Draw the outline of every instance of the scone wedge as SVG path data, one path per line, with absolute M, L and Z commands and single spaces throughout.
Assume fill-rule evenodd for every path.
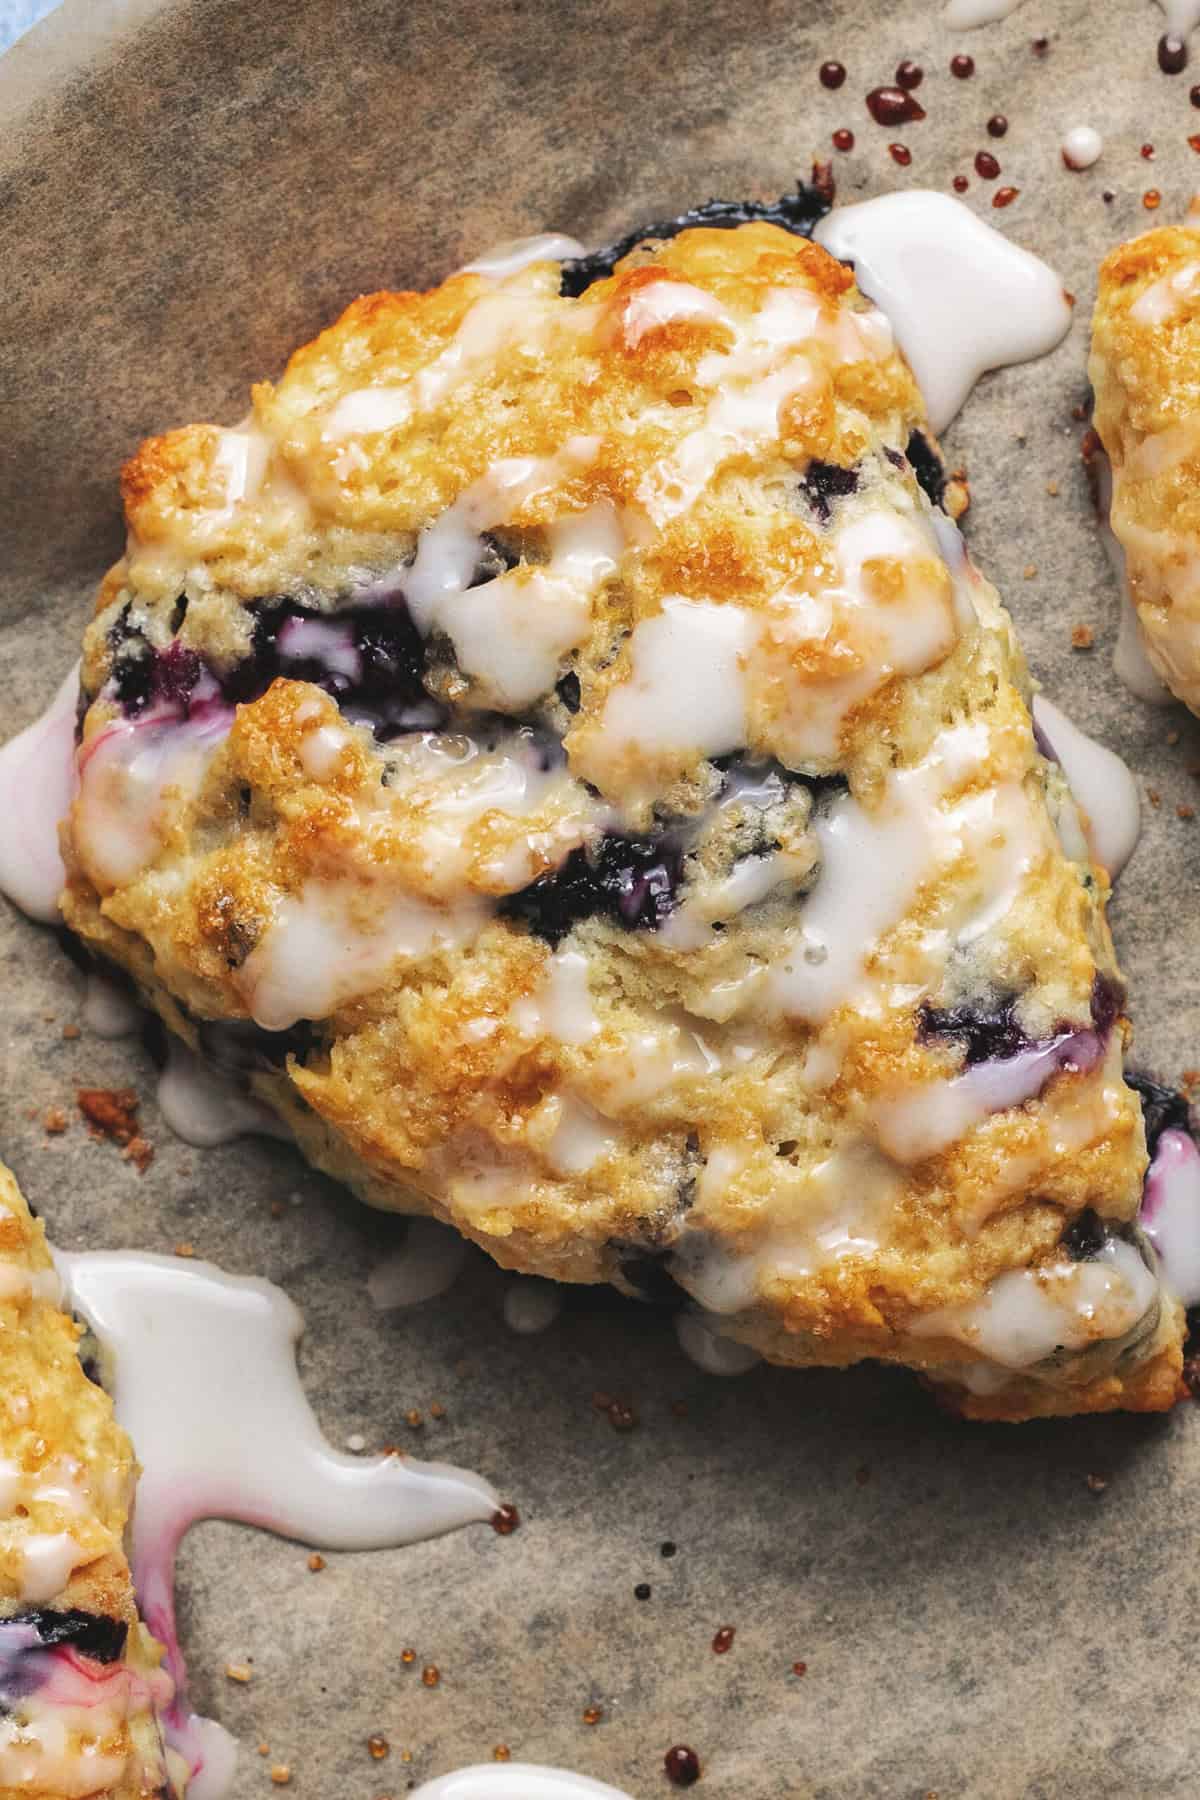
M 1109 464 L 1105 476 L 1111 528 L 1124 555 L 1126 579 L 1141 639 L 1154 670 L 1178 698 L 1200 713 L 1200 228 L 1169 226 L 1149 231 L 1116 248 L 1101 265 L 1089 368 L 1095 399 L 1093 422 Z
M 1106 891 L 1060 769 L 1034 744 L 1027 681 L 1007 618 L 942 506 L 941 466 L 910 371 L 849 270 L 804 238 L 760 222 L 640 243 L 590 286 L 549 260 L 500 276 L 464 271 L 430 292 L 368 295 L 261 387 L 241 427 L 190 426 L 147 442 L 124 472 L 129 551 L 104 581 L 85 641 L 78 797 L 66 833 L 68 922 L 97 953 L 124 967 L 174 1031 L 245 1078 L 289 1122 L 306 1154 L 375 1205 L 437 1215 L 516 1270 L 676 1297 L 778 1363 L 843 1365 L 878 1357 L 919 1369 L 964 1413 L 995 1418 L 1173 1404 L 1184 1321 L 1136 1224 L 1146 1157 L 1141 1109 L 1121 1074 L 1128 1025 L 1104 914 Z
M 0 1800 L 139 1800 L 183 1792 L 178 1776 L 170 1773 L 157 1719 L 173 1697 L 172 1680 L 161 1665 L 162 1649 L 139 1619 L 123 1538 L 133 1499 L 137 1467 L 129 1440 L 116 1423 L 108 1395 L 85 1374 L 78 1355 L 79 1329 L 59 1307 L 59 1284 L 43 1235 L 7 1169 L 0 1165 L 0 1643 Z

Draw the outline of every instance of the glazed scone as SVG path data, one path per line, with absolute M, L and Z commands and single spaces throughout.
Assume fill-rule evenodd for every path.
M 1094 424 L 1111 467 L 1110 524 L 1124 554 L 1128 587 L 1150 663 L 1176 696 L 1200 712 L 1200 230 L 1180 225 L 1152 230 L 1113 250 L 1101 266 L 1089 369 L 1095 397 Z
M 0 1165 L 0 1487 L 0 1800 L 140 1800 L 184 1791 L 178 1769 L 169 1770 L 157 1719 L 174 1694 L 159 1645 L 139 1620 L 123 1539 L 132 1504 L 137 1468 L 128 1438 L 116 1423 L 108 1395 L 85 1375 L 78 1356 L 79 1329 L 59 1307 L 59 1283 L 39 1223 L 33 1219 L 9 1171 Z
M 990 1418 L 1171 1404 L 1178 1394 L 1182 1319 L 1135 1224 L 1147 1155 L 1140 1107 L 1121 1074 L 1127 1026 L 1103 910 L 1107 892 L 1060 771 L 1034 745 L 1025 675 L 1005 613 L 917 476 L 942 491 L 921 400 L 886 321 L 824 250 L 771 224 L 644 242 L 588 287 L 547 260 L 501 278 L 464 271 L 431 292 L 368 295 L 294 358 L 235 431 L 197 424 L 147 442 L 124 472 L 129 551 L 104 581 L 84 648 L 79 793 L 65 835 L 65 918 L 96 952 L 125 968 L 171 1028 L 246 1078 L 290 1124 L 307 1155 L 375 1205 L 437 1215 L 513 1269 L 640 1292 L 668 1283 L 776 1362 L 842 1365 L 879 1357 L 921 1370 L 964 1412 Z

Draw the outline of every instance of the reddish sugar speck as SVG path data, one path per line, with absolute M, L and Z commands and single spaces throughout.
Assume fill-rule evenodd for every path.
M 968 178 L 960 174 L 954 177 L 953 184 L 954 191 L 961 194 L 968 191 L 969 185 Z
M 1157 210 L 1161 202 L 1161 193 L 1155 189 L 1149 189 L 1142 195 L 1142 203 L 1144 208 L 1149 211 Z
M 510 1503 L 504 1503 L 491 1516 L 491 1524 L 494 1531 L 499 1535 L 504 1536 L 511 1535 L 520 1525 L 520 1516 L 516 1507 Z
M 981 178 L 989 180 L 997 178 L 1001 171 L 1000 165 L 996 157 L 986 150 L 980 150 L 974 158 L 974 166 L 977 173 Z
M 911 163 L 912 157 L 911 151 L 901 143 L 893 143 L 888 145 L 889 153 L 894 161 L 901 166 L 908 167 Z
M 987 130 L 990 136 L 997 139 L 1002 138 L 1006 135 L 1009 127 L 1007 117 L 1001 114 L 994 114 L 987 122 Z
M 843 152 L 847 152 L 853 149 L 855 144 L 854 133 L 847 128 L 839 128 L 832 133 L 832 141 L 836 149 Z
M 713 1638 L 711 1647 L 714 1653 L 719 1655 L 727 1653 L 733 1644 L 735 1633 L 735 1627 L 726 1625 L 719 1628 Z
M 915 90 L 922 82 L 924 75 L 924 68 L 910 59 L 904 59 L 898 66 L 895 72 L 895 82 L 897 86 L 907 91 Z
M 829 60 L 822 63 L 818 72 L 821 84 L 829 90 L 838 90 L 846 80 L 846 70 L 843 64 L 835 60 Z
M 1186 65 L 1188 58 L 1187 46 L 1183 39 L 1172 34 L 1165 34 L 1158 40 L 1157 51 L 1157 59 L 1160 70 L 1167 74 L 1176 74 L 1181 72 Z
M 1009 206 L 1018 198 L 1020 190 L 1009 185 L 996 190 L 992 198 L 992 205 L 996 208 L 1003 208 Z
M 923 120 L 926 116 L 925 110 L 912 94 L 901 88 L 883 86 L 871 90 L 866 97 L 867 108 L 875 122 L 881 125 L 892 125 Z
M 1141 145 L 1140 150 L 1141 157 L 1146 160 L 1153 160 L 1155 155 L 1154 144 L 1147 142 Z
M 974 75 L 975 69 L 974 59 L 970 55 L 963 53 L 958 53 L 951 58 L 949 66 L 951 74 L 960 79 L 967 79 Z
M 684 1745 L 675 1745 L 667 1751 L 664 1758 L 664 1767 L 669 1780 L 676 1786 L 687 1787 L 694 1785 L 701 1778 L 701 1766 L 695 1751 Z

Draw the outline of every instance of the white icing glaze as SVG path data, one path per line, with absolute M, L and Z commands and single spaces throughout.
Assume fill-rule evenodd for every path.
M 686 950 L 699 948 L 710 942 L 713 921 L 726 921 L 766 898 L 777 886 L 804 874 L 807 866 L 785 852 L 776 850 L 760 855 L 743 857 L 724 880 L 686 893 L 684 898 L 658 930 L 658 940 L 673 949 Z
M 1005 238 L 953 197 L 932 191 L 910 189 L 832 211 L 817 227 L 814 236 L 830 253 L 854 264 L 858 285 L 887 315 L 924 395 L 933 429 L 940 432 L 950 423 L 983 372 L 1044 355 L 1063 339 L 1073 317 L 1058 276 L 1044 262 Z
M 233 707 L 206 704 L 185 721 L 158 711 L 115 721 L 85 743 L 79 754 L 80 783 L 73 824 L 74 845 L 84 869 L 101 890 L 131 882 L 157 855 L 168 826 L 169 810 L 200 787 L 212 759 L 228 735 L 234 716 Z
M 518 712 L 530 706 L 554 685 L 561 659 L 587 637 L 591 623 L 590 590 L 545 567 L 522 564 L 485 584 L 443 597 L 437 613 L 437 624 L 452 640 L 460 669 L 477 683 L 480 699 L 502 711 Z
M 272 922 L 240 970 L 237 982 L 256 1022 L 266 1030 L 284 1030 L 301 1019 L 323 1019 L 340 1005 L 371 990 L 399 960 L 420 957 L 437 948 L 457 948 L 474 936 L 489 911 L 482 903 L 466 899 L 447 907 L 434 907 L 411 895 L 383 893 L 366 882 L 309 879 L 298 894 L 281 899 Z
M 1094 1031 L 1072 1033 L 1047 1044 L 1033 1046 L 1005 1059 L 981 1062 L 949 1080 L 936 1080 L 913 1086 L 875 1103 L 872 1114 L 882 1149 L 900 1164 L 914 1164 L 959 1140 L 993 1114 L 1016 1107 L 1040 1095 L 1052 1076 L 1063 1069 L 1088 1074 L 1098 1067 L 1102 1046 Z
M 585 1078 L 587 1093 L 606 1114 L 619 1115 L 677 1087 L 685 1078 L 713 1073 L 721 1068 L 721 1058 L 683 1016 L 677 1020 L 663 1014 L 651 1022 L 625 1027 L 619 1035 L 612 1033 L 590 1053 Z
M 519 1029 L 530 1034 L 545 1034 L 566 1045 L 577 1046 L 587 1043 L 601 1028 L 592 1005 L 588 978 L 589 960 L 582 951 L 565 949 L 548 957 L 541 981 L 534 994 L 515 1003 L 511 1014 Z
M 833 538 L 839 573 L 836 583 L 815 593 L 782 593 L 771 600 L 750 665 L 753 699 L 770 705 L 771 715 L 760 731 L 765 746 L 794 767 L 812 759 L 837 761 L 845 720 L 852 709 L 894 674 L 916 674 L 940 661 L 953 647 L 961 623 L 956 612 L 956 587 L 930 528 L 918 512 L 905 516 L 890 509 L 874 509 L 851 516 Z M 805 667 L 814 658 L 818 669 L 834 669 L 814 682 Z M 838 657 L 831 658 L 829 644 L 838 645 Z
M 442 1776 L 422 1785 L 414 1794 L 413 1800 L 632 1800 L 625 1792 L 585 1776 L 545 1766 L 511 1762 L 474 1765 Z
M 134 993 L 127 985 L 97 970 L 90 970 L 87 975 L 83 1017 L 84 1025 L 101 1039 L 114 1040 L 132 1035 L 140 1029 L 143 1012 Z
M 808 290 L 776 290 L 729 353 L 712 351 L 697 364 L 696 381 L 715 390 L 706 407 L 703 424 L 685 436 L 667 457 L 644 474 L 635 496 L 652 525 L 660 528 L 693 506 L 724 462 L 778 438 L 782 403 L 812 387 L 816 378 L 812 362 L 801 349 L 817 332 L 821 321 L 821 301 Z
M 58 897 L 66 880 L 58 840 L 58 822 L 66 815 L 75 789 L 74 732 L 79 686 L 77 663 L 63 680 L 46 711 L 0 749 L 0 890 L 30 917 L 43 923 L 54 923 L 59 919 Z
M 1150 704 L 1167 705 L 1173 703 L 1173 696 L 1149 660 L 1143 635 L 1130 589 L 1125 551 L 1111 527 L 1112 471 L 1108 457 L 1101 453 L 1095 459 L 1098 519 L 1101 538 L 1120 591 L 1121 603 L 1118 639 L 1113 659 L 1114 672 L 1125 687 L 1138 698 Z
M 842 1004 L 871 1005 L 865 967 L 880 939 L 904 916 L 919 889 L 950 861 L 968 851 L 974 857 L 978 877 L 955 897 L 963 903 L 991 903 L 1015 862 L 1023 867 L 1036 855 L 1036 822 L 1021 789 L 1003 786 L 972 793 L 946 807 L 945 800 L 983 765 L 988 752 L 988 729 L 980 723 L 943 730 L 919 765 L 891 773 L 871 812 L 847 794 L 814 823 L 823 864 L 800 918 L 768 980 L 768 990 L 779 1010 L 818 1023 Z
M 560 1315 L 563 1303 L 561 1290 L 555 1283 L 531 1277 L 518 1276 L 509 1284 L 504 1293 L 503 1310 L 506 1324 L 519 1335 L 537 1335 L 550 1327 Z
M 753 617 L 740 607 L 670 596 L 663 600 L 661 611 L 635 626 L 629 645 L 629 674 L 610 691 L 589 746 L 589 769 L 619 768 L 623 760 L 638 761 L 696 752 L 710 757 L 736 749 L 746 741 L 746 691 L 743 661 L 755 627 Z
M 554 1098 L 551 1104 L 557 1111 L 557 1122 L 545 1147 L 548 1158 L 558 1172 L 569 1175 L 585 1173 L 616 1147 L 617 1137 L 611 1125 L 596 1110 L 574 1095 L 566 1094 Z
M 115 1360 L 115 1408 L 144 1466 L 132 1528 L 132 1561 L 144 1619 L 167 1648 L 167 1664 L 180 1690 L 185 1675 L 174 1624 L 173 1559 L 179 1539 L 197 1519 L 218 1516 L 255 1524 L 323 1548 L 364 1549 L 412 1543 L 491 1516 L 497 1496 L 481 1477 L 443 1465 L 394 1456 L 368 1459 L 339 1453 L 327 1445 L 298 1379 L 293 1349 L 303 1327 L 300 1313 L 279 1289 L 260 1279 L 230 1276 L 204 1262 L 125 1252 L 97 1252 L 57 1256 L 75 1310 L 82 1314 Z M 186 1714 L 180 1701 L 167 1713 L 168 1732 L 194 1771 L 206 1763 L 205 1784 L 188 1789 L 218 1800 L 222 1766 L 229 1763 L 231 1744 L 220 1728 Z
M 385 1256 L 368 1274 L 367 1292 L 376 1310 L 387 1311 L 407 1308 L 440 1296 L 454 1284 L 466 1259 L 468 1244 L 456 1231 L 431 1219 L 415 1217 L 405 1221 L 403 1244 Z
M 1094 165 L 1101 156 L 1104 145 L 1100 133 L 1090 126 L 1082 125 L 1068 130 L 1062 139 L 1061 152 L 1063 163 L 1072 171 L 1082 171 Z
M 549 328 L 581 331 L 590 325 L 589 308 L 580 305 L 565 316 L 548 296 L 541 292 L 536 263 L 529 263 L 500 280 L 468 309 L 452 339 L 433 359 L 407 381 L 352 390 L 335 401 L 324 422 L 322 439 L 329 444 L 394 428 L 442 404 L 459 384 L 479 368 L 493 363 L 511 346 L 516 354 L 529 354 Z M 351 441 L 335 461 L 335 471 L 343 480 L 362 459 Z
M 291 1134 L 281 1120 L 266 1106 L 252 1097 L 240 1082 L 205 1063 L 181 1040 L 169 1033 L 167 1040 L 166 1062 L 157 1082 L 156 1099 L 165 1123 L 177 1137 L 197 1148 L 211 1148 L 247 1134 L 259 1134 L 291 1141 Z
M 1080 811 L 1092 859 L 1115 881 L 1128 862 L 1140 835 L 1140 805 L 1135 777 L 1121 758 L 1077 727 L 1057 706 L 1039 694 L 1033 700 L 1033 718 L 1061 765 Z
M 623 305 L 623 337 L 630 348 L 636 348 L 645 336 L 675 321 L 708 318 L 723 320 L 733 328 L 719 301 L 713 294 L 684 282 L 662 279 L 647 283 L 635 289 Z
M 1157 0 L 1164 14 L 1165 35 L 1177 37 L 1185 41 L 1200 21 L 1200 0 Z
M 439 628 L 451 638 L 460 667 L 481 685 L 481 698 L 502 710 L 521 711 L 553 686 L 561 658 L 588 634 L 594 590 L 614 571 L 625 546 L 616 512 L 609 502 L 598 502 L 581 514 L 564 516 L 549 527 L 550 562 L 540 565 L 523 564 L 476 587 L 470 585 L 485 548 L 481 533 L 508 520 L 524 502 L 587 467 L 596 454 L 596 439 L 576 436 L 555 457 L 499 459 L 421 534 L 415 559 L 405 577 L 405 596 L 416 625 L 425 634 Z
M 1166 1287 L 1188 1308 L 1200 1303 L 1200 1151 L 1189 1134 L 1174 1128 L 1162 1133 L 1147 1178 L 1139 1219 L 1143 1229 L 1161 1257 Z
M 757 1351 L 722 1334 L 719 1329 L 719 1320 L 699 1309 L 683 1309 L 674 1314 L 674 1327 L 679 1345 L 690 1360 L 707 1373 L 725 1377 L 741 1375 L 762 1361 Z
M 876 1253 L 902 1186 L 901 1172 L 862 1137 L 851 1137 L 808 1166 L 795 1167 L 766 1147 L 721 1144 L 710 1153 L 697 1185 L 696 1201 L 670 1261 L 671 1273 L 709 1315 L 736 1314 L 754 1305 L 763 1279 L 804 1277 L 855 1255 Z M 746 1216 L 749 1227 L 739 1239 L 711 1237 L 705 1226 L 707 1210 L 737 1191 L 739 1179 L 764 1155 L 772 1162 L 770 1212 L 764 1215 L 761 1199 Z
M 572 260 L 586 255 L 586 248 L 577 239 L 561 233 L 547 232 L 505 241 L 480 254 L 463 266 L 462 273 L 479 273 L 496 280 L 502 280 L 535 262 Z
M 1200 261 L 1194 260 L 1174 269 L 1146 288 L 1130 306 L 1130 316 L 1140 323 L 1155 326 L 1163 325 L 1184 312 L 1189 301 L 1194 300 L 1200 289 Z M 1189 421 L 1184 427 L 1184 440 L 1180 450 L 1180 455 L 1195 447 L 1194 429 Z M 1156 440 L 1152 437 L 1148 442 L 1153 444 Z
M 955 29 L 975 29 L 1006 18 L 1021 4 L 1023 0 L 948 0 L 942 15 L 945 25 Z
M 20 1601 L 27 1605 L 45 1605 L 66 1587 L 71 1573 L 85 1558 L 85 1553 L 76 1539 L 69 1532 L 28 1534 L 21 1539 L 22 1560 Z
M 33 1701 L 33 1716 L 21 1723 L 11 1717 L 0 1721 L 0 1784 L 6 1792 L 53 1795 L 55 1800 L 81 1800 L 106 1794 L 128 1774 L 126 1755 L 103 1751 L 101 1745 L 105 1737 L 119 1731 L 126 1715 L 129 1676 L 122 1670 L 116 1681 L 106 1677 L 101 1685 L 111 1693 L 113 1703 L 103 1704 L 92 1691 L 81 1705 L 52 1704 L 41 1708 Z M 72 1748 L 67 1734 L 74 1729 L 85 1735 L 78 1748 Z
M 1157 1282 L 1132 1244 L 1109 1238 L 1096 1256 L 1088 1261 L 1055 1263 L 1043 1269 L 1010 1271 L 994 1280 L 980 1300 L 964 1306 L 941 1308 L 918 1319 L 909 1329 L 915 1338 L 950 1337 L 967 1345 L 986 1362 L 1011 1370 L 1024 1370 L 1044 1360 L 1056 1349 L 1081 1350 L 1094 1343 L 1121 1338 L 1137 1324 L 1157 1298 Z
M 15 1264 L 5 1262 L 0 1264 L 0 1301 L 23 1300 L 28 1298 L 47 1299 L 57 1303 L 61 1293 L 61 1284 L 53 1269 L 30 1270 Z

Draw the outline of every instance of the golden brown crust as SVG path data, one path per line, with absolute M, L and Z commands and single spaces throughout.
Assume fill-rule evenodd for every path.
M 1048 1293 L 1062 1272 L 1064 1224 L 1090 1208 L 1113 1232 L 1136 1217 L 1146 1156 L 1139 1104 L 1120 1078 L 1124 1026 L 1095 1010 L 1117 987 L 1100 870 L 1062 850 L 1074 804 L 1032 742 L 1024 670 L 998 599 L 921 493 L 903 451 L 924 417 L 911 375 L 845 267 L 772 226 L 693 231 L 633 257 L 576 301 L 561 299 L 552 263 L 505 279 L 458 275 L 427 295 L 369 295 L 294 358 L 236 433 L 201 426 L 149 442 L 125 473 L 132 537 L 86 640 L 82 792 L 68 837 L 67 919 L 195 1043 L 203 1021 L 249 1021 L 282 1033 L 313 1019 L 306 1041 L 285 1038 L 252 1085 L 290 1121 L 307 1155 L 378 1205 L 435 1212 L 509 1266 L 570 1280 L 627 1279 L 630 1256 L 665 1255 L 675 1279 L 769 1357 L 798 1364 L 888 1357 L 946 1379 L 973 1364 L 971 1311 L 1005 1272 L 1045 1267 Z M 373 732 L 341 677 L 356 665 L 346 607 L 404 607 L 418 625 L 423 703 L 441 709 L 439 729 Z M 657 929 L 633 928 L 610 901 L 541 925 L 537 889 L 614 841 L 665 845 L 675 887 Z M 1103 1366 L 1075 1382 L 1050 1357 L 987 1395 L 995 1415 L 1131 1404 L 1164 1392 L 1143 1333 L 1120 1376 Z M 143 662 L 187 652 L 207 670 L 189 703 L 121 697 L 131 636 Z M 990 1010 L 1002 1079 L 1043 1068 L 1029 1089 L 987 1106 L 956 1020 Z M 227 696 L 262 652 L 262 608 L 275 634 L 334 661 Z M 808 937 L 837 883 L 829 951 Z M 1163 1369 L 1178 1352 L 1179 1322 L 1166 1311 Z M 626 900 L 647 904 L 634 868 Z
M 58 1614 L 77 1611 L 126 1626 L 125 1650 L 115 1661 L 91 1662 L 85 1711 L 68 1694 L 85 1680 L 68 1663 L 48 1669 L 32 1692 L 5 1694 L 0 1727 L 0 1800 L 26 1796 L 95 1796 L 97 1800 L 141 1800 L 166 1791 L 166 1772 L 155 1710 L 169 1702 L 172 1684 L 160 1666 L 162 1651 L 139 1620 L 124 1544 L 137 1470 L 130 1441 L 115 1421 L 109 1396 L 85 1375 L 78 1356 L 80 1329 L 58 1306 L 58 1283 L 40 1222 L 33 1219 L 9 1171 L 0 1167 L 0 1475 L 15 1496 L 9 1517 L 0 1524 L 0 1632 L 48 1607 Z M 62 1583 L 46 1571 L 72 1563 Z M 56 1545 L 66 1542 L 71 1555 L 58 1555 Z
M 1200 709 L 1200 582 L 1197 578 L 1197 554 L 1200 550 L 1200 231 L 1184 225 L 1152 230 L 1112 251 L 1101 266 L 1089 369 L 1095 396 L 1094 422 L 1112 467 L 1111 525 L 1124 552 L 1128 582 L 1149 660 L 1174 692 L 1194 710 Z

